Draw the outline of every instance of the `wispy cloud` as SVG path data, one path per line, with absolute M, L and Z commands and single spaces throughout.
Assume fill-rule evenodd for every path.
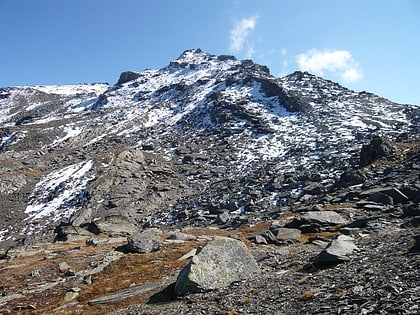
M 313 49 L 298 55 L 297 54 L 296 58 L 300 71 L 306 71 L 323 76 L 325 71 L 333 73 L 339 76 L 343 81 L 348 82 L 356 81 L 361 79 L 363 75 L 362 71 L 357 61 L 354 60 L 350 52 L 345 50 L 338 50 L 332 51 L 328 50 L 320 51 Z
M 235 22 L 233 27 L 230 32 L 230 52 L 240 52 L 244 47 L 247 41 L 247 39 L 251 31 L 255 29 L 256 24 L 258 17 L 254 16 L 255 17 L 246 18 Z M 254 52 L 252 45 L 247 48 L 247 55 Z

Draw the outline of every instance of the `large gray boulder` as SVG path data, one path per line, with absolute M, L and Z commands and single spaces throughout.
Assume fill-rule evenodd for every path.
M 247 279 L 261 272 L 254 258 L 243 242 L 231 238 L 217 237 L 202 248 L 181 271 L 176 282 L 175 291 L 179 295 L 202 292 L 227 287 L 234 282 Z

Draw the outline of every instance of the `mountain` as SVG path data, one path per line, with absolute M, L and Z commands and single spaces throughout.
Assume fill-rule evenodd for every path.
M 297 72 L 281 78 L 272 77 L 267 68 L 249 60 L 239 61 L 233 56 L 215 56 L 197 49 L 184 51 L 179 58 L 160 70 L 146 70 L 139 72 L 123 72 L 115 86 L 99 83 L 64 86 L 40 86 L 4 88 L 0 90 L 0 175 L 0 197 L 2 208 L 0 215 L 0 241 L 27 241 L 51 237 L 59 225 L 90 226 L 95 222 L 117 217 L 138 226 L 167 225 L 206 225 L 214 223 L 220 211 L 226 210 L 234 215 L 230 223 L 235 226 L 271 218 L 283 207 L 295 207 L 306 192 L 304 188 L 309 182 L 323 192 L 330 191 L 343 172 L 358 165 L 359 151 L 375 134 L 397 141 L 419 140 L 419 107 L 397 104 L 368 92 L 356 92 L 305 72 Z
M 335 83 L 305 72 L 296 72 L 279 79 L 271 75 L 267 67 L 226 55 L 217 56 L 195 49 L 183 52 L 180 57 L 162 69 L 123 72 L 116 84 L 97 83 L 60 86 L 8 87 L 0 90 L 0 314 L 12 314 L 327 314 L 418 314 L 419 297 L 420 147 L 420 106 L 399 104 L 367 92 L 355 92 Z M 198 285 L 190 273 L 195 270 L 204 281 Z M 199 293 L 181 295 L 185 293 L 198 289 Z M 224 283 L 215 290 L 214 283 Z M 181 283 L 183 277 L 191 281 Z

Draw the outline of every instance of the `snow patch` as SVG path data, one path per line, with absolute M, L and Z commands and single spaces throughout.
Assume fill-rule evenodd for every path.
M 45 176 L 35 187 L 30 197 L 29 203 L 25 211 L 29 216 L 26 220 L 30 222 L 36 220 L 47 217 L 54 222 L 63 218 L 67 218 L 79 208 L 78 202 L 83 198 L 85 189 L 91 181 L 95 178 L 95 174 L 91 170 L 94 163 L 93 159 L 68 166 L 60 170 L 55 171 Z
M 4 146 L 2 145 L 14 144 L 20 141 L 25 138 L 25 134 L 27 133 L 23 131 L 21 132 L 15 132 L 11 134 L 0 139 L 0 147 Z
M 66 126 L 64 126 L 64 131 L 66 134 L 64 137 L 57 139 L 51 144 L 53 146 L 58 144 L 78 135 L 82 133 L 83 128 L 74 125 L 74 124 L 70 124 Z
M 66 85 L 61 85 L 39 86 L 33 86 L 32 88 L 45 93 L 51 94 L 55 94 L 69 96 L 73 96 L 79 94 L 84 94 L 89 93 L 100 94 L 104 92 L 109 88 L 109 84 L 99 83 L 94 84 L 88 84 Z

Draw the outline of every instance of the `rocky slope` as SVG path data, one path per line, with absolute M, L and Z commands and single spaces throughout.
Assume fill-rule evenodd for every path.
M 3 290 L 0 306 L 8 312 L 93 314 L 127 309 L 122 313 L 214 313 L 225 314 L 248 313 L 385 313 L 389 312 L 415 314 L 418 310 L 418 255 L 414 249 L 419 219 L 419 106 L 397 104 L 367 92 L 354 92 L 334 83 L 307 73 L 297 72 L 282 78 L 271 77 L 268 69 L 249 60 L 239 61 L 231 56 L 214 56 L 197 49 L 187 51 L 163 69 L 122 73 L 116 85 L 94 83 L 70 86 L 44 86 L 0 88 L 0 249 Z M 252 251 L 262 271 L 259 277 L 234 284 L 231 288 L 176 298 L 164 294 L 186 260 L 176 260 L 216 234 L 242 239 Z M 156 226 L 165 233 L 160 236 L 163 243 L 156 253 L 123 253 L 128 238 L 131 243 L 139 231 Z M 192 239 L 165 240 L 176 229 L 192 229 Z M 63 259 L 71 265 L 73 273 L 58 267 Z M 167 299 L 170 303 L 158 307 L 156 303 Z M 107 279 L 119 279 L 117 284 L 106 283 Z M 343 243 L 339 235 L 352 238 Z M 43 291 L 43 299 L 33 297 Z M 149 275 L 148 269 L 158 271 Z

